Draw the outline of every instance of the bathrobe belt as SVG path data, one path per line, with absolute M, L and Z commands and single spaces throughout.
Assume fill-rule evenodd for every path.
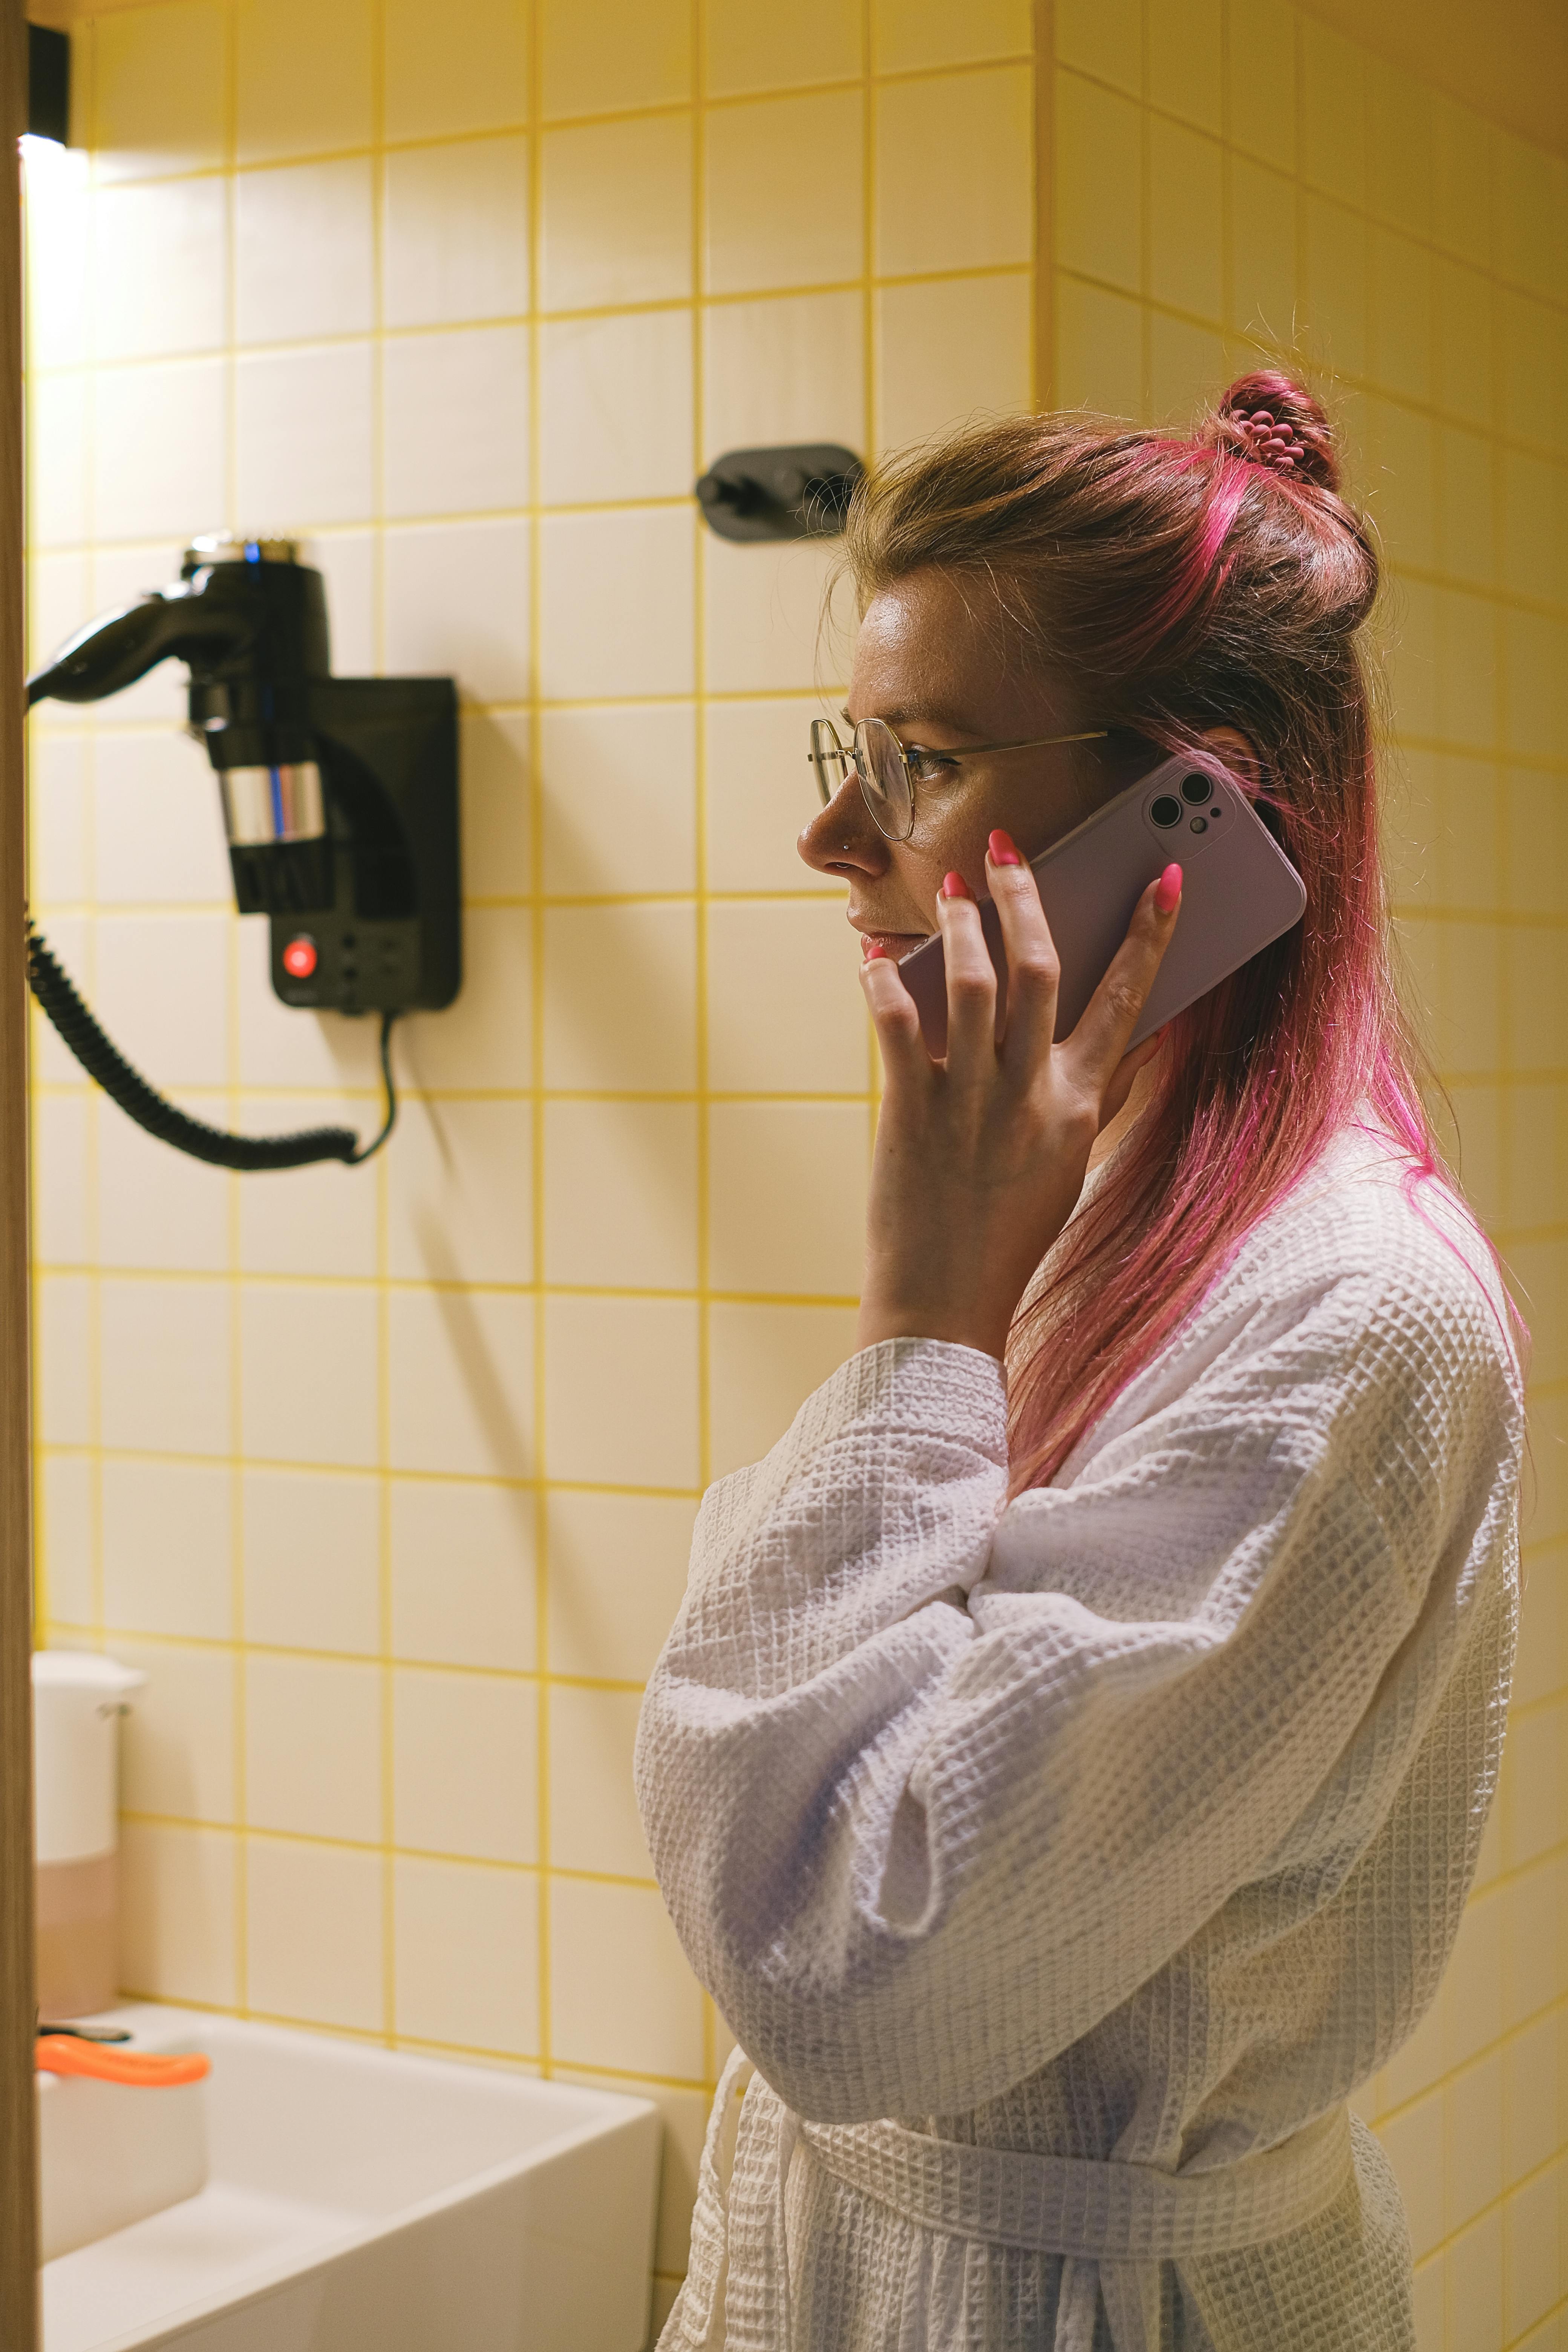
M 773 2273 L 776 2352 L 793 2352 L 785 2190 L 791 2161 L 800 2150 L 847 2187 L 921 2229 L 969 2242 L 1063 2257 L 1053 2352 L 1091 2352 L 1097 2305 L 1102 2297 L 1116 2352 L 1160 2352 L 1161 2265 L 1254 2248 L 1310 2222 L 1340 2196 L 1353 2168 L 1352 2126 L 1348 2108 L 1338 2105 L 1276 2147 L 1200 2171 L 1173 2175 L 1141 2164 L 1055 2157 L 937 2140 L 889 2121 L 837 2126 L 806 2122 L 784 2105 L 737 2049 L 721 2078 L 701 2170 L 708 2202 L 707 2278 L 692 2277 L 700 2309 L 688 2315 L 689 2342 L 718 2351 L 727 2341 L 722 2321 L 731 2224 L 742 2217 L 729 2210 L 739 2097 L 751 2083 L 777 2136 L 776 2189 L 747 2233 Z

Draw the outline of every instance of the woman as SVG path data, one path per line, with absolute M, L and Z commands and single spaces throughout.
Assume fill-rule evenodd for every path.
M 1367 693 L 1356 642 L 1377 587 L 1368 531 L 1342 499 L 1323 412 L 1289 379 L 1247 378 L 1193 443 L 1044 418 L 994 425 L 893 464 L 858 496 L 847 548 L 863 613 L 847 717 L 877 721 L 840 761 L 802 855 L 847 881 L 886 1077 L 871 1181 L 860 1344 L 763 1464 L 719 1482 L 700 1515 L 688 1597 L 648 1689 L 638 1740 L 638 1790 L 658 1877 L 688 1955 L 739 2040 L 711 2120 L 686 2283 L 665 2344 L 844 2352 L 1020 2347 L 1067 2352 L 1383 2352 L 1413 2345 L 1408 2235 L 1390 2168 L 1345 2103 L 1414 2029 L 1450 1951 L 1496 1777 L 1514 1625 L 1520 1374 L 1496 1264 L 1437 1166 L 1389 982 Z M 1119 786 L 1129 742 L 1223 756 L 1305 880 L 1303 922 L 1132 1055 L 1123 1050 L 1180 912 L 1176 868 L 1150 884 L 1108 978 L 1072 1036 L 1053 1045 L 1055 961 L 1027 858 Z M 945 940 L 951 1034 L 944 1065 L 929 1058 L 895 959 L 935 929 Z M 974 900 L 995 898 L 1010 964 L 1004 1038 Z

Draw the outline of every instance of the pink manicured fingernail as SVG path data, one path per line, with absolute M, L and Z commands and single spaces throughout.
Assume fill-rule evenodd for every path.
M 997 866 L 1021 865 L 1023 861 L 1020 855 L 1008 834 L 1005 831 L 998 829 L 991 832 L 988 845 L 991 862 Z
M 1179 864 L 1173 862 L 1162 873 L 1154 894 L 1154 907 L 1163 916 L 1174 910 L 1182 894 L 1183 870 Z
M 942 895 L 949 899 L 970 898 L 972 895 L 962 875 L 953 870 L 945 876 L 942 887 Z
M 863 961 L 868 962 L 871 961 L 885 958 L 888 950 L 879 942 L 867 940 L 863 945 Z

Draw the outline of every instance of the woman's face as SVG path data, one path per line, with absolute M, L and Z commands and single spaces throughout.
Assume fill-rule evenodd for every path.
M 899 958 L 936 929 L 936 899 L 945 874 L 956 869 L 977 896 L 985 896 L 985 844 L 994 827 L 1008 832 L 1026 858 L 1035 856 L 1083 819 L 1115 787 L 1094 756 L 1104 748 L 1093 742 L 988 754 L 952 768 L 923 761 L 915 786 L 914 832 L 907 842 L 891 843 L 876 828 L 854 772 L 799 836 L 800 856 L 817 871 L 842 876 L 849 884 L 848 920 L 866 939 Z M 882 719 L 905 748 L 939 755 L 973 744 L 1057 736 L 1097 723 L 1064 681 L 1026 668 L 984 581 L 962 583 L 934 566 L 917 572 L 873 598 L 861 622 L 841 737 L 863 719 Z

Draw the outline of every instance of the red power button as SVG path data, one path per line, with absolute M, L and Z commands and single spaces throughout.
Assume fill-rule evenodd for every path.
M 298 935 L 288 943 L 282 951 L 281 960 L 285 971 L 294 979 L 306 980 L 314 973 L 318 961 L 318 951 L 314 940 L 307 935 Z

